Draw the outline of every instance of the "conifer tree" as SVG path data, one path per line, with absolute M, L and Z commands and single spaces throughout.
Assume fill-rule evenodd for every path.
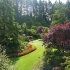
M 16 49 L 17 49 L 17 45 L 19 44 L 18 39 L 19 28 L 16 26 L 18 24 L 14 23 L 14 13 L 13 4 L 12 0 L 0 0 L 0 45 L 1 43 L 4 47 L 5 45 L 6 50 L 8 51 L 8 50 L 12 51 Z

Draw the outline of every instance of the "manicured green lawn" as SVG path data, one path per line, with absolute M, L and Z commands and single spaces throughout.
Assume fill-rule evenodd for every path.
M 18 70 L 31 70 L 31 69 L 39 60 L 42 56 L 43 51 L 45 50 L 43 46 L 42 48 L 42 41 L 35 40 L 35 41 L 29 43 L 31 44 L 37 48 L 36 50 L 24 56 L 11 58 L 11 60 L 12 60 L 14 64 L 17 69 Z

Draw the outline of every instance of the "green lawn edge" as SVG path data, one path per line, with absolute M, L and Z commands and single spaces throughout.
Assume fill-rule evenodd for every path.
M 28 43 L 31 44 L 38 49 L 36 49 L 36 50 L 26 55 L 19 57 L 10 58 L 13 62 L 13 63 L 17 70 L 31 70 L 32 67 L 39 61 L 42 56 L 44 50 L 45 50 L 43 46 L 42 45 L 42 41 L 40 40 L 36 40 Z

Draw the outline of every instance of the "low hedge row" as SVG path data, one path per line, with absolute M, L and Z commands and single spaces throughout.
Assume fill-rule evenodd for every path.
M 13 53 L 9 53 L 8 56 L 11 57 L 15 57 L 25 55 L 37 49 L 34 47 L 31 48 L 28 48 L 19 52 Z

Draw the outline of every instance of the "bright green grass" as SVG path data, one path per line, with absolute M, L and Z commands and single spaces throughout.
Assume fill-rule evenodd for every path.
M 29 43 L 31 44 L 37 48 L 36 50 L 24 56 L 12 58 L 11 59 L 14 63 L 14 64 L 17 69 L 18 70 L 31 70 L 31 69 L 39 60 L 42 56 L 43 50 L 44 52 L 44 47 L 42 47 L 42 41 L 35 40 L 35 41 Z

